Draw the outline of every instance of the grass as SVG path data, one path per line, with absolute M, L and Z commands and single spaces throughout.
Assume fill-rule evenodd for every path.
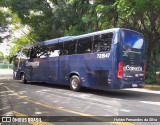
M 144 88 L 150 89 L 153 90 L 160 91 L 160 84 L 145 84 Z

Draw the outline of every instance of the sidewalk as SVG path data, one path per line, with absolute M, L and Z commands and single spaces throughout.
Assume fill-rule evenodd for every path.
M 14 115 L 11 103 L 10 103 L 8 95 L 7 90 L 5 90 L 5 88 L 0 85 L 0 116 L 14 116 Z
M 0 75 L 9 75 L 13 74 L 13 69 L 0 69 Z

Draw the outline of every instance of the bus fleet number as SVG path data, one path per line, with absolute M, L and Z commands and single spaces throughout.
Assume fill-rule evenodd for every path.
M 105 53 L 107 54 L 97 54 L 97 58 L 109 58 L 110 57 L 110 53 Z

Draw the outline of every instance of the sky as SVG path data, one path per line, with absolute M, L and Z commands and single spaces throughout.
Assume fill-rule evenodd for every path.
M 11 39 L 14 38 L 18 38 L 22 36 L 23 35 L 25 35 L 23 34 L 28 32 L 28 28 L 29 27 L 25 26 L 24 27 L 16 31 L 12 34 L 10 39 L 4 39 L 3 43 L 0 43 L 0 50 L 4 55 L 5 56 L 9 55 L 10 51 L 10 47 L 14 44 L 11 45 Z M 6 34 L 0 34 L 1 35 L 6 35 L 9 33 L 4 33 Z
M 0 46 L 0 50 L 4 55 L 5 56 L 9 55 L 9 48 L 11 47 L 9 47 L 7 42 L 3 42 L 5 43 L 1 43 Z

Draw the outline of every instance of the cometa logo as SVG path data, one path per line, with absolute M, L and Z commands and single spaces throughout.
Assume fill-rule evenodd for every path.
M 26 61 L 26 66 L 38 67 L 39 66 L 39 62 L 38 61 L 32 62 L 30 62 Z
M 125 67 L 126 71 L 142 71 L 142 67 L 133 67 L 128 65 Z

